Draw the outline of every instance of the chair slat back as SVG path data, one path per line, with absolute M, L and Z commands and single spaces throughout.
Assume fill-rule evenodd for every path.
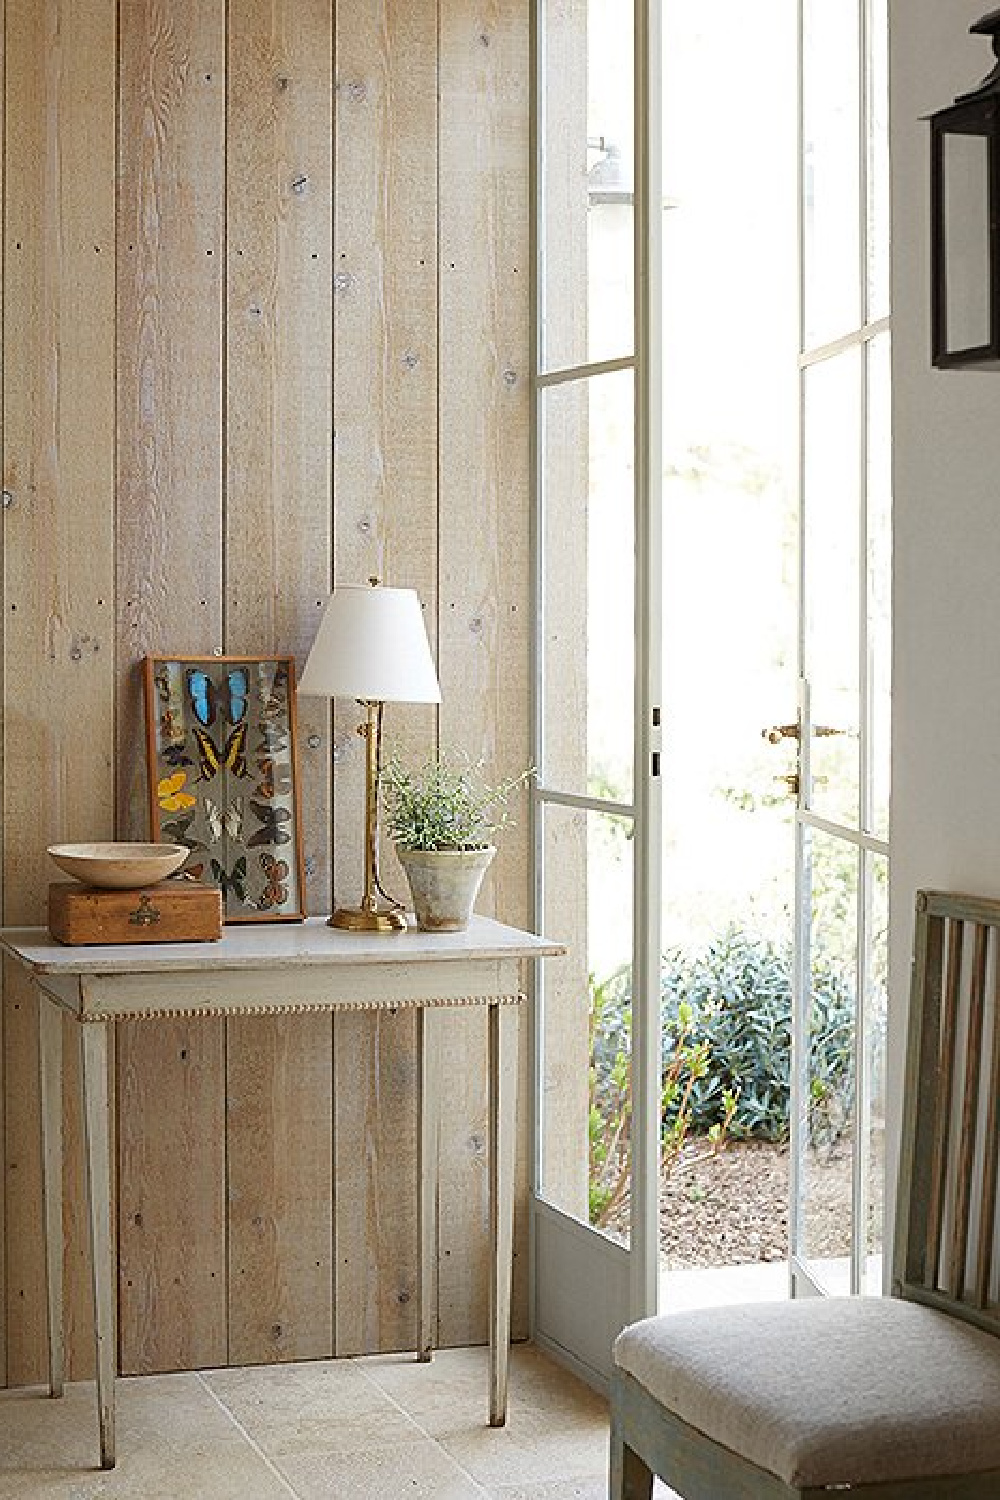
M 902 1146 L 897 1207 L 893 1293 L 943 1308 L 991 1331 L 1000 1332 L 998 1185 L 998 1128 L 1000 1116 L 1000 901 L 922 891 L 917 899 Z

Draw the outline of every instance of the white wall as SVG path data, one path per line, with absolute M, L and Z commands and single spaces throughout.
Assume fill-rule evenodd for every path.
M 921 119 L 985 77 L 992 62 L 988 41 L 968 36 L 967 26 L 984 12 L 983 0 L 891 0 L 891 137 L 893 164 L 893 274 L 895 474 L 893 802 L 892 807 L 890 1075 L 898 1125 L 914 892 L 919 886 L 1000 896 L 1000 372 L 933 371 L 930 363 L 929 298 L 929 126 Z

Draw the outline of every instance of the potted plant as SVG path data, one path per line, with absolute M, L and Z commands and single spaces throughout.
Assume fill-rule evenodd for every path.
M 532 777 L 531 769 L 490 786 L 482 779 L 481 768 L 467 762 L 433 759 L 411 773 L 393 759 L 382 771 L 387 830 L 409 883 L 418 925 L 424 930 L 453 931 L 466 928 L 485 873 L 496 852 L 493 839 L 509 821 L 507 804 L 512 794 Z

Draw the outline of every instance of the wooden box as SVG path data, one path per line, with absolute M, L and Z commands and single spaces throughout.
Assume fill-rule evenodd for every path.
M 177 942 L 219 939 L 222 933 L 222 891 L 193 882 L 170 880 L 142 890 L 99 889 L 76 882 L 59 882 L 49 885 L 48 917 L 51 936 L 68 945 Z

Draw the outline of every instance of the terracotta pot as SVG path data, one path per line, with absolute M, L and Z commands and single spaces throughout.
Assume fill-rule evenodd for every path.
M 409 882 L 418 927 L 430 931 L 457 931 L 467 927 L 485 873 L 496 852 L 493 846 L 467 850 L 410 850 L 397 845 L 395 850 Z

